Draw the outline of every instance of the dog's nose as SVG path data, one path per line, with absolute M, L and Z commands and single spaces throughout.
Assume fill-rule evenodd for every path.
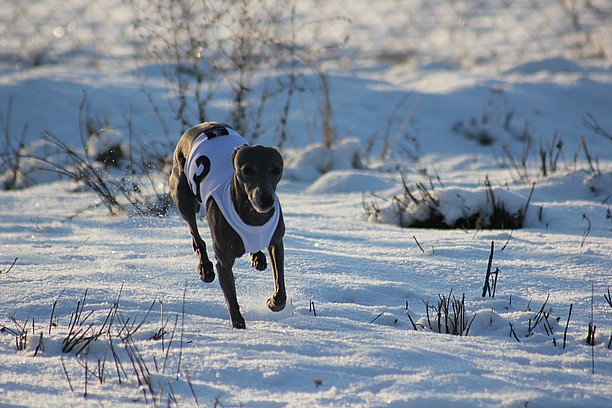
M 260 200 L 260 206 L 262 209 L 266 209 L 268 210 L 272 208 L 274 204 L 274 199 L 272 195 L 268 193 L 265 193 L 261 195 Z
M 256 210 L 261 213 L 265 213 L 269 211 L 273 208 L 274 204 L 274 197 L 272 193 L 266 192 L 259 192 L 259 194 L 255 194 L 254 200 L 251 201 Z

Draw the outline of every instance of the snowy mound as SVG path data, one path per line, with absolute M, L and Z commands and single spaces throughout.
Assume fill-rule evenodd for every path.
M 313 182 L 322 175 L 329 171 L 336 170 L 345 170 L 361 167 L 358 154 L 360 149 L 360 144 L 358 140 L 354 139 L 346 139 L 337 142 L 334 146 L 327 147 L 322 144 L 316 144 L 308 146 L 286 165 L 284 172 L 284 178 L 289 180 L 303 182 Z
M 387 223 L 406 227 L 429 228 L 491 228 L 509 228 L 513 229 L 522 227 L 528 204 L 527 199 L 502 188 L 471 189 L 467 190 L 454 188 L 441 191 L 427 191 L 421 186 L 418 193 L 412 193 L 406 190 L 403 197 L 395 196 L 379 208 L 373 203 L 368 211 L 369 220 L 373 222 Z
M 396 182 L 389 177 L 385 177 L 385 175 L 364 171 L 336 170 L 327 173 L 315 181 L 306 191 L 309 193 L 340 193 L 363 192 L 370 192 L 386 190 L 395 186 Z
M 544 71 L 555 73 L 556 72 L 581 72 L 585 69 L 573 61 L 560 57 L 553 57 L 540 60 L 530 61 L 516 66 L 506 71 L 505 73 L 510 74 L 512 73 L 517 74 L 524 74 L 526 75 Z

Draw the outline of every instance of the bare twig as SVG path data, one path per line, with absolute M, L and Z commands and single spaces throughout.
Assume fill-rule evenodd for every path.
M 0 274 L 4 273 L 7 274 L 10 272 L 15 265 L 18 259 L 17 257 L 16 257 L 8 268 L 9 269 L 4 270 L 0 270 Z
M 60 358 L 63 370 L 68 382 L 71 392 L 74 392 L 74 389 L 72 385 L 64 362 L 63 357 L 60 356 Z
M 521 227 L 524 223 L 524 220 L 530 203 L 533 193 L 536 183 L 534 182 L 531 187 L 529 195 L 520 217 L 520 223 Z
M 595 371 L 595 339 L 596 327 L 594 323 L 594 283 L 591 286 L 591 318 L 589 323 L 587 339 L 587 344 L 591 345 L 591 352 L 592 372 L 594 375 Z
M 132 338 L 129 337 L 124 340 L 123 345 L 132 366 L 133 371 L 137 378 L 138 383 L 143 393 L 146 402 L 148 405 L 147 391 L 149 391 L 155 406 L 156 399 L 155 392 L 150 380 L 150 373 L 139 350 L 134 343 Z
M 191 381 L 189 373 L 187 370 L 184 370 L 184 375 L 192 394 L 195 401 L 197 407 L 201 406 L 200 405 Z
M 114 360 L 119 384 L 123 383 L 122 382 L 121 377 L 121 373 L 122 371 L 124 376 L 127 380 L 127 375 L 124 368 L 122 363 L 114 347 L 113 340 L 110 332 L 111 331 L 107 332 L 108 342 L 109 347 Z
M 418 330 L 417 326 L 410 315 L 408 314 L 407 313 L 408 319 L 409 319 L 414 330 L 416 331 Z
M 604 297 L 607 303 L 611 308 L 612 306 L 612 296 L 609 286 L 607 289 L 607 294 L 604 294 Z
M 168 345 L 166 350 L 165 357 L 162 369 L 162 373 L 165 373 L 165 370 L 168 359 L 170 348 L 173 341 L 177 326 L 178 320 L 178 313 L 175 318 L 175 320 L 173 328 Z
M 39 341 L 38 339 L 37 345 L 35 349 L 34 356 L 36 356 L 39 351 L 44 352 L 43 333 L 44 332 L 40 332 Z
M 612 142 L 612 135 L 602 128 L 597 121 L 593 115 L 589 112 L 586 113 L 587 117 L 583 119 L 583 125 L 588 129 L 597 134 L 606 138 Z
M 370 324 L 375 322 L 376 320 L 382 316 L 383 316 L 384 312 L 382 312 L 378 314 L 375 318 L 370 321 Z
M 565 349 L 566 345 L 567 332 L 569 324 L 571 317 L 573 306 L 573 304 L 570 304 L 568 316 L 564 332 L 563 339 L 563 349 Z
M 485 297 L 488 292 L 490 297 L 491 295 L 491 291 L 489 282 L 491 273 L 491 270 L 494 252 L 494 241 L 492 241 L 491 244 L 490 254 L 489 257 L 487 269 L 486 273 L 484 287 L 483 285 L 482 297 Z
M 181 334 L 180 336 L 179 355 L 177 367 L 177 379 L 180 375 L 180 369 L 183 351 L 183 338 L 184 334 L 185 312 L 185 306 L 186 286 L 184 289 L 182 301 L 181 320 Z
M 64 293 L 65 289 L 63 289 L 55 300 L 52 306 L 52 309 L 49 322 L 48 333 L 49 337 L 51 334 L 51 329 L 53 325 L 53 319 L 56 306 L 59 299 L 63 293 Z
M 444 295 L 438 294 L 438 302 L 437 306 L 428 304 L 430 303 L 424 301 L 426 309 L 427 319 L 430 330 L 452 335 L 461 336 L 465 336 L 469 335 L 469 331 L 476 316 L 475 314 L 469 322 L 466 315 L 465 298 L 463 294 L 461 299 L 458 299 L 452 294 L 453 290 L 452 287 L 448 295 Z M 435 330 L 432 325 L 429 312 L 430 308 L 435 314 Z M 417 326 L 412 321 L 414 330 Z
M 495 271 L 491 273 L 494 277 L 493 284 L 492 283 L 493 289 L 491 295 L 492 299 L 493 298 L 495 297 L 496 289 L 497 282 L 500 271 L 501 272 L 499 268 L 497 268 L 497 266 Z
M 25 350 L 27 346 L 28 330 L 27 326 L 28 324 L 28 319 L 22 323 L 18 322 L 15 317 L 10 317 L 17 329 L 12 329 L 0 323 L 0 332 L 5 331 L 14 336 L 16 349 L 19 351 Z M 32 327 L 32 333 L 34 333 L 34 327 Z M 34 322 L 32 319 L 32 326 L 34 326 Z
M 583 247 L 584 243 L 585 243 L 586 239 L 590 233 L 591 227 L 591 223 L 589 219 L 586 215 L 587 214 L 583 214 L 582 217 L 587 223 L 588 224 L 587 227 L 584 232 L 583 235 L 581 243 L 581 247 Z
M 127 324 L 129 323 L 129 319 L 124 321 L 124 325 L 119 332 L 119 336 L 124 338 L 133 336 L 140 328 L 144 323 L 150 313 L 156 302 L 156 300 L 154 300 L 141 320 L 137 325 L 134 321 L 128 329 Z M 119 316 L 123 321 L 123 319 L 120 313 Z
M 585 153 L 586 158 L 589 165 L 590 170 L 590 174 L 594 176 L 601 176 L 601 172 L 599 166 L 598 158 L 596 157 L 593 159 L 587 147 L 586 141 L 582 136 L 580 140 L 581 146 L 582 146 Z
M 88 360 L 89 359 L 85 358 L 84 369 L 85 370 L 84 375 L 84 396 L 86 399 L 87 395 L 88 377 L 88 368 L 87 366 Z
M 310 300 L 309 312 L 314 313 L 312 314 L 316 317 L 317 315 L 315 307 L 315 304 L 313 300 Z
M 413 238 L 419 248 L 422 252 L 423 253 L 425 253 L 424 249 L 422 247 L 418 241 L 415 235 L 413 235 Z
M 515 331 L 511 322 L 509 322 L 510 331 L 510 335 L 514 337 L 516 340 L 516 341 L 520 343 L 520 341 Z
M 507 240 L 501 249 L 501 251 L 505 251 L 504 250 L 510 241 L 512 237 L 513 231 L 515 230 L 511 230 L 509 236 Z
M 545 321 L 543 327 L 547 334 L 548 335 L 552 334 L 552 327 L 546 325 L 547 319 L 550 314 L 550 310 L 546 311 L 545 309 L 550 298 L 550 294 L 548 294 L 546 299 L 539 310 L 536 314 L 533 319 L 529 319 L 528 331 L 527 336 L 531 335 L 533 331 L 541 322 Z
M 410 321 L 414 330 L 416 331 L 418 330 L 417 326 L 413 320 L 409 313 L 408 302 L 407 300 L 406 302 L 405 309 L 405 313 Z
M 96 333 L 92 330 L 95 323 L 90 323 L 89 325 L 85 325 L 90 316 L 93 314 L 94 310 L 90 311 L 85 317 L 82 317 L 83 313 L 83 309 L 86 301 L 88 289 L 86 289 L 82 299 L 78 299 L 75 310 L 71 315 L 68 333 L 61 344 L 63 344 L 62 351 L 66 353 L 73 351 L 78 345 L 79 347 L 75 354 L 77 355 L 87 347 L 100 336 L 100 332 Z
M 161 338 L 161 342 L 162 352 L 165 351 L 165 345 L 164 338 L 165 334 L 167 334 L 166 330 L 166 326 L 168 322 L 168 320 L 164 321 L 164 313 L 163 300 L 157 300 L 160 305 L 160 328 L 155 332 L 151 338 L 153 340 L 160 340 Z

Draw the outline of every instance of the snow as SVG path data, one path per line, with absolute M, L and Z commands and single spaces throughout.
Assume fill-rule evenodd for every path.
M 612 221 L 609 201 L 612 194 L 612 151 L 609 139 L 588 129 L 583 123 L 590 114 L 608 134 L 612 131 L 612 77 L 610 28 L 597 18 L 612 13 L 607 2 L 595 1 L 579 17 L 584 31 L 574 30 L 559 2 L 452 2 L 444 1 L 314 2 L 324 21 L 311 17 L 312 2 L 296 3 L 296 18 L 303 22 L 300 42 L 318 52 L 327 70 L 334 126 L 339 137 L 329 149 L 322 138 L 319 95 L 300 90 L 287 121 L 288 136 L 283 147 L 286 167 L 278 192 L 287 226 L 285 264 L 288 304 L 284 312 L 270 313 L 265 302 L 273 290 L 271 272 L 252 270 L 246 257 L 235 264 L 237 295 L 248 329 L 232 330 L 218 281 L 206 285 L 199 280 L 187 227 L 173 207 L 166 217 L 143 216 L 132 210 L 112 217 L 93 192 L 52 172 L 36 170 L 31 155 L 48 157 L 51 166 L 63 164 L 55 139 L 93 158 L 118 144 L 127 155 L 140 140 L 149 151 L 171 149 L 180 135 L 180 124 L 166 107 L 167 89 L 158 68 L 131 60 L 131 8 L 120 2 L 55 1 L 11 2 L 0 16 L 0 123 L 2 184 L 9 182 L 7 153 L 20 151 L 24 176 L 15 180 L 16 189 L 0 191 L 0 323 L 0 406 L 127 406 L 140 405 L 288 407 L 320 406 L 463 407 L 609 407 L 612 403 L 612 310 L 604 296 L 612 285 Z M 438 209 L 449 222 L 477 208 L 487 212 L 486 179 L 509 213 L 523 210 L 535 182 L 522 230 L 401 228 L 407 217 L 421 217 L 419 205 L 399 217 L 397 201 L 405 198 L 403 182 L 420 198 L 414 186 L 420 182 L 439 203 Z M 82 305 L 81 329 L 102 333 L 81 352 L 62 350 L 78 305 Z M 446 334 L 447 320 L 436 321 L 441 299 L 466 306 L 461 336 Z M 284 101 L 273 98 L 263 113 L 263 131 L 256 143 L 278 145 L 278 116 Z M 232 93 L 223 83 L 208 109 L 215 120 L 228 120 Z M 555 152 L 553 140 L 564 142 L 555 170 L 543 177 L 540 170 L 540 148 Z M 481 297 L 493 241 L 492 272 L 498 271 L 495 297 Z M 153 171 L 150 190 L 167 190 L 167 167 Z M 255 74 L 254 90 L 262 90 L 264 79 L 283 79 L 281 68 Z M 83 114 L 99 137 L 83 145 Z M 303 89 L 316 89 L 316 74 L 301 77 Z M 590 321 L 597 327 L 593 347 L 586 340 Z M 527 148 L 525 174 L 509 160 L 519 160 Z M 376 217 L 365 212 L 373 202 L 380 211 Z M 20 326 L 28 335 L 18 351 Z M 109 330 L 103 330 L 107 316 L 115 316 Z M 27 21 L 42 21 L 39 31 Z M 120 169 L 108 170 L 122 178 Z M 478 142 L 483 133 L 490 142 Z

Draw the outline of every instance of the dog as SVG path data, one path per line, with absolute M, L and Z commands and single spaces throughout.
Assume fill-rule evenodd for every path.
M 271 262 L 274 281 L 274 293 L 267 301 L 267 305 L 274 313 L 283 310 L 286 303 L 286 293 L 284 279 L 284 249 L 283 240 L 285 226 L 281 208 L 275 191 L 283 172 L 283 158 L 276 149 L 262 146 L 249 146 L 239 133 L 227 124 L 219 122 L 205 122 L 192 127 L 183 134 L 178 142 L 173 155 L 173 164 L 169 182 L 172 198 L 182 218 L 187 222 L 192 239 L 193 247 L 198 263 L 197 271 L 204 282 L 212 282 L 216 278 L 212 263 L 208 258 L 206 245 L 199 232 L 195 218 L 203 205 L 211 235 L 220 285 L 224 294 L 233 327 L 243 330 L 246 326 L 238 304 L 232 269 L 236 259 L 249 252 L 252 266 L 261 272 L 267 268 L 266 257 L 262 250 L 266 249 Z

